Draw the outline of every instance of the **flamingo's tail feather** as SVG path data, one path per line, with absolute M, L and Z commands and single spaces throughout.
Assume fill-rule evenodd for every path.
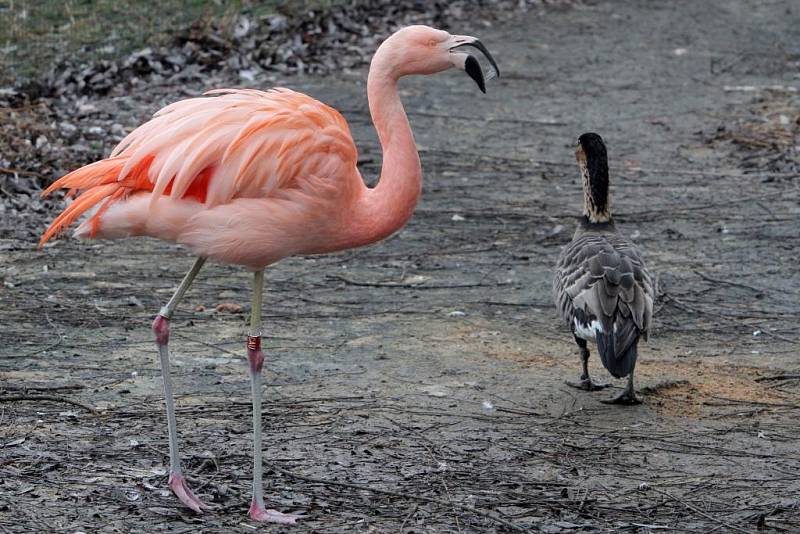
M 71 224 L 83 214 L 104 200 L 106 201 L 92 218 L 90 236 L 94 236 L 98 230 L 100 217 L 114 201 L 120 198 L 125 192 L 125 184 L 118 181 L 119 174 L 127 158 L 117 157 L 98 161 L 69 173 L 52 184 L 41 195 L 45 196 L 58 189 L 69 188 L 68 196 L 72 196 L 78 189 L 83 191 L 50 225 L 43 235 L 38 245 L 41 249 L 46 242 Z

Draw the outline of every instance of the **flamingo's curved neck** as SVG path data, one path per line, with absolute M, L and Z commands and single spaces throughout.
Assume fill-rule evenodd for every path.
M 422 172 L 418 153 L 409 122 L 400 99 L 397 85 L 399 77 L 392 67 L 394 50 L 384 46 L 377 51 L 371 63 L 367 86 L 370 113 L 380 141 L 383 153 L 380 180 L 374 188 L 366 190 L 357 210 L 361 237 L 368 242 L 374 242 L 389 235 L 403 226 L 411 216 L 420 196 Z

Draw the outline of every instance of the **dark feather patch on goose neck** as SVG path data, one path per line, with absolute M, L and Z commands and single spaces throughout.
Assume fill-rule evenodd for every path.
M 581 134 L 575 156 L 578 161 L 582 177 L 584 194 L 584 213 L 592 223 L 607 223 L 611 218 L 609 191 L 609 179 L 607 153 L 603 140 L 599 135 L 592 133 Z

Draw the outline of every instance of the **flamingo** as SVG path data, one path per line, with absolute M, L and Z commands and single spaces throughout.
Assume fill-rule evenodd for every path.
M 250 325 L 246 343 L 253 407 L 253 485 L 249 517 L 258 521 L 293 525 L 301 516 L 265 508 L 262 480 L 261 376 L 264 358 L 261 343 L 261 312 L 265 267 L 289 256 L 327 253 L 374 243 L 402 228 L 411 216 L 421 194 L 421 165 L 409 122 L 398 94 L 398 81 L 402 76 L 434 74 L 454 67 L 464 70 L 485 94 L 485 76 L 476 57 L 461 47 L 471 46 L 484 55 L 499 76 L 496 62 L 479 39 L 419 25 L 401 29 L 383 41 L 371 61 L 367 85 L 369 109 L 384 153 L 380 178 L 374 189 L 366 186 L 357 167 L 357 150 L 347 123 L 338 111 L 304 94 L 279 87 L 265 92 L 251 89 L 219 89 L 166 106 L 122 140 L 107 158 L 85 166 L 60 178 L 42 193 L 68 188 L 67 197 L 83 191 L 50 225 L 39 242 L 40 248 L 86 212 L 96 210 L 75 229 L 74 236 L 86 239 L 148 236 L 185 245 L 197 258 L 169 301 L 160 310 L 152 325 L 162 370 L 170 452 L 169 488 L 182 503 L 199 514 L 211 508 L 193 493 L 182 472 L 176 432 L 176 421 L 169 363 L 169 322 L 177 305 L 207 260 L 243 266 L 254 272 Z

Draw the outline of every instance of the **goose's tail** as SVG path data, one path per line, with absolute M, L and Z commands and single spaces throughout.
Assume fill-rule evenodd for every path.
M 638 344 L 640 333 L 632 320 L 623 320 L 618 316 L 609 328 L 604 328 L 605 332 L 597 332 L 596 337 L 598 352 L 605 368 L 616 378 L 621 378 L 630 374 L 634 369 L 638 355 Z

